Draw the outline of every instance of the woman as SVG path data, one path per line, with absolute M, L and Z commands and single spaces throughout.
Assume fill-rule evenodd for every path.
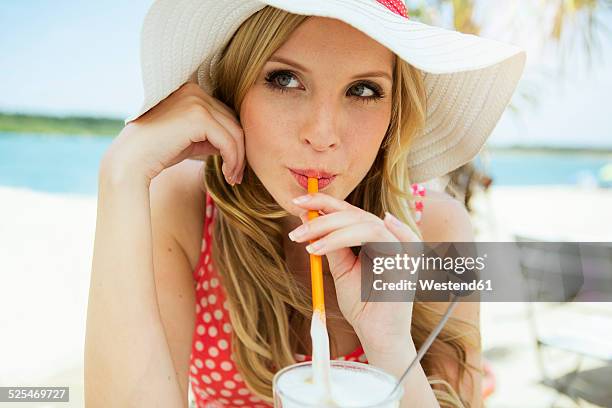
M 198 407 L 269 406 L 273 372 L 310 355 L 309 322 L 311 314 L 308 252 L 324 255 L 326 306 L 332 358 L 358 359 L 400 376 L 446 307 L 444 303 L 360 303 L 358 247 L 364 241 L 469 241 L 473 239 L 466 208 L 443 193 L 425 192 L 417 182 L 441 176 L 472 159 L 489 135 L 513 92 L 524 65 L 524 54 L 514 47 L 411 22 L 402 3 L 396 0 L 310 1 L 235 1 L 233 6 L 210 1 L 177 2 L 161 0 L 152 5 L 143 29 L 143 70 L 145 102 L 105 153 L 100 169 L 99 202 L 87 324 L 85 370 L 87 406 L 186 406 L 188 385 L 192 385 Z M 419 366 L 405 379 L 402 406 L 480 406 L 479 304 L 462 303 Z M 305 198 L 304 173 L 320 178 L 321 192 Z M 309 223 L 304 215 L 311 208 L 322 215 Z M 305 246 L 312 239 L 323 245 Z

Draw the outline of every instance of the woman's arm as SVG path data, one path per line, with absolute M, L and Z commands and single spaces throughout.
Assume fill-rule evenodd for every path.
M 420 228 L 424 242 L 474 242 L 474 234 L 469 214 L 461 203 L 444 193 L 429 190 L 427 197 L 424 201 L 424 210 Z M 467 371 L 459 384 L 459 365 L 450 357 L 441 362 L 444 372 L 434 374 L 445 379 L 454 387 L 456 392 L 468 399 L 471 407 L 482 407 L 481 387 L 482 374 L 471 370 Z M 416 364 L 409 375 L 403 380 L 404 396 L 402 400 L 402 407 L 439 407 L 421 364 Z M 399 344 L 386 352 L 378 351 L 366 352 L 369 363 L 378 366 L 399 377 L 408 366 L 416 354 L 415 346 L 411 339 L 405 344 Z M 450 316 L 467 322 L 472 325 L 479 331 L 479 318 L 480 304 L 475 302 L 458 303 Z M 466 351 L 466 363 L 475 367 L 481 367 L 481 351 L 479 347 L 468 347 Z M 427 304 L 442 315 L 450 304 L 439 302 L 431 302 Z M 449 348 L 448 355 L 453 355 L 454 351 Z
M 457 393 L 468 399 L 470 406 L 475 408 L 482 406 L 482 374 L 473 370 L 467 370 L 459 384 L 459 364 L 450 358 L 441 362 L 444 372 L 434 373 L 439 377 L 447 380 Z M 403 381 L 404 395 L 401 403 L 401 407 L 439 407 L 437 401 L 422 366 L 417 362 Z M 412 340 L 403 345 L 397 344 L 392 350 L 382 351 L 369 351 L 366 344 L 364 348 L 370 364 L 381 368 L 399 378 L 416 355 L 416 349 Z M 479 328 L 479 303 L 466 303 L 458 303 L 451 316 L 469 322 Z M 479 347 L 469 347 L 466 351 L 466 363 L 475 367 L 481 367 L 481 351 Z M 428 305 L 443 314 L 449 303 L 428 303 Z M 454 351 L 449 348 L 448 353 L 450 357 Z
M 190 359 L 196 318 L 196 296 L 195 283 L 193 274 L 201 253 L 201 243 L 205 209 L 205 188 L 203 184 L 204 164 L 193 160 L 187 160 L 166 169 L 152 181 L 150 188 L 150 196 L 153 248 L 153 260 L 157 297 L 161 318 L 183 398 L 187 400 L 188 396 Z
M 404 391 L 400 406 L 403 408 L 426 408 L 439 407 L 434 393 L 429 383 L 426 375 L 420 363 L 416 363 L 409 374 L 404 379 L 402 385 Z M 398 378 L 402 375 L 417 353 L 414 343 L 409 339 L 404 345 L 398 344 L 392 349 L 384 351 L 370 351 L 365 343 L 363 346 L 367 356 L 369 364 L 382 369 Z
M 174 315 L 185 309 L 185 302 L 178 308 L 178 302 L 162 295 L 161 304 L 167 306 L 162 312 L 158 303 L 155 270 L 172 270 L 175 264 L 159 263 L 154 267 L 155 259 L 165 260 L 165 256 L 154 258 L 153 231 L 159 230 L 151 223 L 150 184 L 161 172 L 190 158 L 220 154 L 223 161 L 222 170 L 229 185 L 240 182 L 244 168 L 244 131 L 232 110 L 201 89 L 196 83 L 187 82 L 142 116 L 126 125 L 106 151 L 100 167 L 97 220 L 89 297 L 85 346 L 85 399 L 89 406 L 114 407 L 183 407 L 187 402 L 181 392 L 181 383 L 187 385 L 186 380 L 179 381 L 173 365 L 173 356 L 182 374 L 187 365 L 183 339 L 190 335 L 184 334 L 168 339 L 164 330 Z M 179 300 L 188 285 L 174 286 L 160 273 L 163 293 L 175 292 Z M 176 240 L 156 237 L 155 243 L 172 250 L 178 246 Z
M 148 183 L 142 179 L 123 174 L 112 174 L 101 167 L 99 182 L 98 209 L 88 307 L 85 346 L 85 402 L 87 407 L 185 407 L 187 403 L 180 390 L 163 327 L 157 300 L 153 269 L 152 241 Z
M 435 242 L 473 242 L 475 238 L 469 212 L 461 202 L 451 197 L 447 193 L 429 190 L 424 202 L 424 208 L 421 229 L 424 241 Z M 482 407 L 482 373 L 474 370 L 467 370 L 461 382 L 459 382 L 459 364 L 451 358 L 441 361 L 444 373 L 434 373 L 447 380 L 454 387 L 456 392 L 468 399 L 471 407 Z M 450 316 L 465 322 L 470 325 L 478 336 L 478 344 L 480 339 L 480 302 L 459 302 Z M 466 363 L 474 367 L 480 368 L 482 363 L 481 358 L 481 350 L 479 345 L 466 347 Z M 426 304 L 440 313 L 440 317 L 446 310 L 449 303 L 430 302 Z M 449 347 L 448 352 L 450 356 L 454 351 Z

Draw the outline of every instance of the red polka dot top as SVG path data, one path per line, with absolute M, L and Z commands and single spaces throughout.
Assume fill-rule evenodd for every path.
M 189 379 L 196 408 L 244 407 L 263 408 L 272 406 L 252 393 L 247 387 L 235 364 L 231 349 L 231 335 L 232 331 L 225 294 L 212 261 L 211 249 L 212 235 L 216 208 L 210 195 L 206 193 L 205 217 L 202 237 L 201 254 L 193 274 L 196 291 L 196 319 L 190 361 L 190 372 Z M 340 360 L 367 362 L 363 348 L 360 346 L 352 352 L 335 359 Z M 412 191 L 415 196 L 425 196 L 425 190 L 421 185 L 413 184 Z M 415 201 L 416 218 L 419 223 L 423 207 L 422 201 Z M 296 361 L 310 361 L 312 356 L 295 353 Z

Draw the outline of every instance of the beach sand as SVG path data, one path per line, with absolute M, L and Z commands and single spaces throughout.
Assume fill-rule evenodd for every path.
M 477 215 L 473 221 L 478 241 L 511 241 L 514 233 L 555 241 L 612 242 L 612 189 L 584 188 L 561 186 L 522 186 L 520 187 L 495 187 L 485 194 L 477 194 L 474 198 L 474 208 Z
M 0 318 L 2 330 L 0 353 L 0 383 L 4 386 L 70 386 L 70 403 L 19 403 L 22 407 L 34 406 L 83 407 L 83 356 L 87 301 L 96 217 L 96 198 L 91 197 L 48 194 L 22 189 L 0 187 L 0 269 L 3 283 L 0 287 Z
M 512 241 L 514 234 L 551 241 L 612 242 L 612 190 L 559 186 L 522 186 L 518 187 L 494 187 L 489 193 L 476 195 L 473 200 L 474 215 L 473 220 L 477 241 Z M 484 355 L 491 365 L 496 379 L 496 390 L 487 401 L 487 407 L 576 407 L 570 399 L 559 395 L 551 389 L 539 384 L 541 377 L 537 361 L 535 342 L 528 319 L 528 305 L 524 303 L 499 303 L 481 304 L 481 330 Z M 538 319 L 538 331 L 540 335 L 556 333 L 559 327 L 566 328 L 598 344 L 604 339 L 612 339 L 612 303 L 573 303 L 558 309 L 545 304 L 534 304 Z M 573 368 L 576 360 L 575 355 L 549 348 L 541 355 L 550 376 L 555 377 L 568 372 Z M 593 368 L 603 365 L 600 361 L 585 358 L 582 368 Z M 581 407 L 596 406 L 581 400 Z
M 49 194 L 14 188 L 0 187 L 0 272 L 3 281 L 0 287 L 0 326 L 2 330 L 0 353 L 0 384 L 4 386 L 70 386 L 70 403 L 20 403 L 19 407 L 83 407 L 83 354 L 87 303 L 96 214 L 96 197 Z M 512 233 L 517 232 L 553 239 L 612 241 L 612 191 L 578 189 L 570 187 L 495 187 L 485 196 L 475 197 L 475 206 L 479 215 L 474 220 L 478 240 L 502 241 L 511 239 Z M 523 304 L 487 303 L 482 306 L 483 348 L 493 367 L 497 380 L 497 389 L 486 405 L 493 407 L 547 407 L 556 398 L 554 393 L 537 384 L 538 374 L 536 369 L 533 342 L 529 336 Z M 567 400 L 559 399 L 556 406 L 572 406 Z M 612 313 L 610 304 L 598 306 Z

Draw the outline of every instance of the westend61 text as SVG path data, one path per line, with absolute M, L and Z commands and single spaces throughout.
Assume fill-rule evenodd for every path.
M 430 291 L 434 290 L 437 291 L 492 291 L 491 279 L 483 280 L 482 279 L 468 282 L 451 282 L 449 281 L 441 282 L 434 280 L 418 280 L 418 288 L 421 290 Z M 417 282 L 414 281 L 402 280 L 398 282 L 384 282 L 381 280 L 373 280 L 373 286 L 374 290 L 381 291 L 413 291 L 417 290 Z

